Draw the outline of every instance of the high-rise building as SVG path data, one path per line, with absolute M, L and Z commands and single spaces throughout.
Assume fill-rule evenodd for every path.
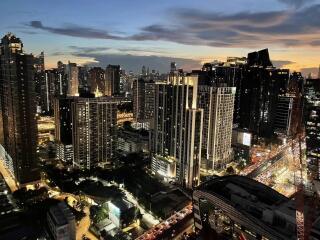
M 119 95 L 120 93 L 120 73 L 121 69 L 119 65 L 108 65 L 105 72 L 105 90 L 104 95 L 109 96 Z
M 204 109 L 203 132 L 202 149 L 203 147 L 202 158 L 202 167 L 206 170 L 215 170 L 223 168 L 231 161 L 231 144 L 233 120 L 234 102 L 236 91 L 236 87 L 215 87 L 204 85 L 200 85 L 198 89 L 199 100 L 198 101 L 198 108 Z
M 246 58 L 228 57 L 226 62 L 218 62 L 216 61 L 212 63 L 205 63 L 203 66 L 201 71 L 197 71 L 199 75 L 200 79 L 199 78 L 200 85 L 215 87 L 236 87 L 233 116 L 233 123 L 236 128 L 239 124 L 240 120 L 240 110 L 241 90 L 241 86 L 243 81 L 245 81 L 244 77 L 244 73 Z
M 272 66 L 272 64 L 269 58 L 269 54 L 267 49 L 258 52 L 248 53 L 248 62 L 245 68 L 243 78 L 244 79 L 241 84 L 240 94 L 239 121 L 239 127 L 243 129 L 247 129 L 254 134 L 255 140 L 259 137 L 271 137 L 274 132 L 274 120 L 276 108 L 277 106 L 278 96 L 285 93 L 289 79 L 289 69 L 278 69 Z
M 78 68 L 78 72 L 79 90 L 79 95 L 81 95 L 86 94 L 90 92 L 89 85 L 89 74 L 88 67 L 86 66 L 79 66 Z
M 65 73 L 67 78 L 68 86 L 68 90 L 67 95 L 70 96 L 79 96 L 79 70 L 77 65 L 78 64 L 69 62 L 65 67 Z
M 66 74 L 66 65 L 59 61 L 57 64 L 57 68 L 54 70 L 53 70 L 55 73 L 55 96 L 67 96 L 68 90 L 68 78 Z
M 133 116 L 136 122 L 145 123 L 149 124 L 149 128 L 151 124 L 152 125 L 154 113 L 155 91 L 155 84 L 153 80 L 146 80 L 142 78 L 141 78 L 134 80 L 132 89 L 133 95 Z
M 302 118 L 303 112 L 303 89 L 304 79 L 301 74 L 300 72 L 293 72 L 290 77 L 289 83 L 288 85 L 287 94 L 289 94 L 293 97 L 292 112 L 291 117 L 290 132 L 294 137 L 297 133 L 301 133 L 302 129 L 303 129 L 302 125 L 303 121 L 302 122 L 303 116 Z
M 175 62 L 171 62 L 170 65 L 170 73 L 174 73 L 177 69 L 177 66 Z
M 44 52 L 41 52 L 39 55 L 34 57 L 34 67 L 35 71 L 34 76 L 35 85 L 36 97 L 37 105 L 40 113 L 45 113 L 47 108 L 46 96 L 45 91 L 46 93 L 46 82 L 45 73 L 44 56 Z
M 113 158 L 116 147 L 116 135 L 115 131 L 117 118 L 117 103 L 114 101 L 107 97 L 89 98 L 80 98 L 75 99 L 72 103 L 72 138 L 74 156 L 73 161 L 74 166 L 80 168 L 89 169 L 94 166 L 103 166 L 110 163 L 112 158 Z
M 274 124 L 274 132 L 280 134 L 282 134 L 288 136 L 292 134 L 291 129 L 292 109 L 294 100 L 294 96 L 288 94 L 286 95 L 280 95 L 278 98 L 275 115 Z
M 34 76 L 34 56 L 23 53 L 23 45 L 20 39 L 9 33 L 2 38 L 0 48 L 0 89 L 1 109 L 4 147 L 12 159 L 13 173 L 18 184 L 23 184 L 40 179 L 37 167 L 38 159 L 36 151 L 37 145 L 36 99 Z
M 94 67 L 89 70 L 89 79 L 90 91 L 91 93 L 100 92 L 101 94 L 105 93 L 105 73 L 104 69 L 103 69 L 99 67 Z
M 304 118 L 306 138 L 306 143 L 307 151 L 306 151 L 308 167 L 308 172 L 313 179 L 320 179 L 320 118 L 320 79 L 307 79 L 305 83 L 304 90 Z
M 133 93 L 133 117 L 136 122 L 143 122 L 145 118 L 145 80 L 142 78 L 138 78 L 140 79 L 136 79 L 133 83 L 132 91 Z
M 49 114 L 51 114 L 53 113 L 54 103 L 54 98 L 57 96 L 59 96 L 59 94 L 56 95 L 57 92 L 59 92 L 59 85 L 56 85 L 57 71 L 56 69 L 45 70 L 46 86 L 45 96 L 46 102 L 46 109 Z
M 155 99 L 155 83 L 153 80 L 149 80 L 151 81 L 145 82 L 144 105 L 144 115 L 145 121 L 149 121 L 151 123 L 153 122 L 154 112 L 155 107 L 154 109 Z
M 174 179 L 187 188 L 192 188 L 199 184 L 200 163 L 201 155 L 202 128 L 203 110 L 197 108 L 197 100 L 198 76 L 186 76 L 179 75 L 169 79 L 168 83 L 156 83 L 155 88 L 154 139 L 152 163 L 152 168 L 153 172 L 158 174 L 168 180 Z
M 73 100 L 74 102 L 74 97 L 61 97 L 54 100 L 54 106 L 55 128 L 56 152 L 56 158 L 65 162 L 69 163 L 73 163 L 73 155 L 72 132 L 72 111 L 71 107 Z

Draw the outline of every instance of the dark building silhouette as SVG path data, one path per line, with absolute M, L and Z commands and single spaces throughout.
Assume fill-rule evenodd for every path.
M 46 99 L 46 93 L 45 95 L 46 89 L 45 69 L 44 60 L 44 54 L 42 51 L 38 56 L 34 57 L 34 67 L 35 71 L 34 76 L 35 86 L 36 96 L 37 106 L 39 106 L 41 110 L 40 112 L 45 112 L 48 107 Z
M 1 51 L 0 56 L 0 87 L 1 111 L 3 126 L 4 147 L 12 159 L 13 173 L 19 185 L 34 181 L 39 179 L 39 175 L 37 167 L 38 160 L 36 151 L 37 145 L 36 101 L 36 96 L 34 78 L 34 59 L 33 55 L 23 53 L 23 45 L 20 39 L 9 33 L 2 38 L 0 47 Z
M 270 59 L 268 49 L 264 49 L 256 52 L 249 53 L 247 58 L 247 62 L 248 66 L 256 66 L 269 67 L 273 67 L 273 65 Z
M 105 76 L 105 90 L 104 95 L 109 96 L 119 95 L 120 93 L 120 73 L 121 69 L 119 65 L 108 65 L 106 69 Z
M 57 152 L 56 153 L 56 158 L 63 161 L 71 163 L 73 160 L 73 156 L 72 133 L 72 115 L 71 106 L 74 99 L 73 97 L 61 97 L 55 99 L 54 104 L 55 129 L 55 136 Z
M 99 67 L 94 67 L 89 70 L 89 79 L 90 91 L 91 93 L 95 93 L 97 90 L 102 93 L 106 92 L 105 91 L 105 70 Z
M 267 49 L 261 51 L 248 54 L 248 62 L 244 70 L 240 88 L 236 91 L 240 91 L 240 99 L 238 113 L 239 111 L 239 127 L 247 129 L 254 134 L 255 138 L 260 137 L 271 137 L 274 132 L 274 123 L 279 94 L 285 94 L 289 78 L 289 69 L 278 69 L 272 66 Z
M 293 101 L 291 118 L 291 122 L 290 131 L 293 136 L 302 131 L 303 127 L 302 128 L 303 122 L 303 116 L 302 118 L 303 112 L 303 91 L 304 79 L 301 74 L 300 72 L 293 72 L 290 77 L 289 83 L 288 86 L 287 93 L 293 97 Z
M 278 96 L 278 102 L 276 108 L 275 118 L 274 123 L 274 129 L 275 133 L 276 133 L 288 136 L 291 135 L 291 130 L 292 110 L 294 98 L 295 97 L 288 95 L 282 95 Z
M 79 89 L 79 95 L 80 95 L 84 93 L 90 92 L 89 84 L 90 86 L 89 79 L 89 72 L 87 66 L 80 66 L 78 67 L 78 71 Z

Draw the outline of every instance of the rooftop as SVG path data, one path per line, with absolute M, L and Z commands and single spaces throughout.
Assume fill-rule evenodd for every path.
M 64 202 L 62 202 L 50 208 L 49 212 L 51 217 L 54 221 L 56 225 L 60 226 L 68 224 L 69 221 L 75 218 L 74 217 L 74 216 L 70 210 L 66 205 Z
M 269 187 L 245 176 L 233 175 L 230 176 L 218 177 L 208 181 L 199 186 L 197 190 L 203 191 L 212 194 L 237 209 L 243 215 L 265 228 L 269 228 L 269 229 L 287 236 L 291 236 L 295 235 L 295 206 L 294 201 L 286 197 Z M 275 220 L 276 219 L 281 219 L 281 224 Z

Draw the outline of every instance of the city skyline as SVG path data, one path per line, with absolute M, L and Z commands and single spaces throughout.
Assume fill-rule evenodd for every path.
M 127 70 L 138 71 L 142 65 L 157 66 L 162 73 L 169 69 L 167 63 L 171 61 L 176 61 L 179 67 L 189 70 L 196 68 L 200 68 L 203 63 L 215 60 L 225 60 L 227 56 L 246 56 L 247 52 L 269 47 L 271 54 L 271 58 L 276 66 L 301 71 L 306 75 L 312 72 L 315 77 L 318 71 L 319 58 L 317 54 L 320 44 L 319 38 L 320 2 L 316 0 L 276 0 L 266 1 L 238 0 L 230 2 L 207 1 L 209 0 L 174 2 L 170 1 L 152 2 L 142 0 L 138 1 L 113 1 L 109 3 L 102 1 L 95 1 L 89 5 L 82 1 L 54 2 L 35 1 L 36 5 L 14 1 L 0 3 L 1 8 L 6 10 L 1 16 L 0 26 L 2 30 L 2 35 L 8 32 L 13 32 L 25 42 L 27 52 L 31 52 L 36 55 L 44 50 L 46 55 L 46 68 L 55 67 L 58 60 L 76 62 L 80 64 L 100 65 L 104 67 L 110 64 L 119 64 Z
M 152 1 L 142 0 L 94 0 L 90 2 L 82 0 L 24 1 L 0 1 L 0 82 L 0 239 L 87 240 L 109 239 L 118 240 L 214 240 L 218 239 L 251 240 L 281 239 L 320 240 L 320 65 L 320 0 L 235 0 L 229 1 L 207 0 Z

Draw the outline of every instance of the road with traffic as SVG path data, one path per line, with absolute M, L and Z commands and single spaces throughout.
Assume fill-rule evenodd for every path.
M 192 205 L 190 202 L 190 204 L 181 210 L 175 213 L 167 219 L 158 224 L 152 228 L 136 239 L 137 240 L 145 240 L 166 239 L 171 239 L 173 238 L 172 233 L 179 233 L 177 232 L 173 232 L 173 230 L 177 229 L 182 226 L 180 225 L 186 222 L 192 218 Z M 189 226 L 185 226 L 181 229 L 185 229 Z

